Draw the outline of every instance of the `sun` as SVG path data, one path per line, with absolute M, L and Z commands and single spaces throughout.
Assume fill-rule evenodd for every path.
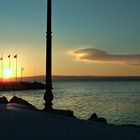
M 7 68 L 4 72 L 4 77 L 5 79 L 13 77 L 12 76 L 12 70 L 8 69 Z

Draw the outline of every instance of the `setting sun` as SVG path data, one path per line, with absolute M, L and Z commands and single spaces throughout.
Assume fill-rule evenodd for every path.
M 4 78 L 11 78 L 12 76 L 12 70 L 8 69 L 7 68 L 4 72 Z

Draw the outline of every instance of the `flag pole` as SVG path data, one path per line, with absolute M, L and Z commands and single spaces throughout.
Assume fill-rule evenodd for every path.
M 21 83 L 22 81 L 22 66 L 21 68 Z
M 51 23 L 51 18 L 52 0 L 47 0 L 47 25 L 46 40 L 46 90 L 44 96 L 45 103 L 44 104 L 45 106 L 44 111 L 51 111 L 53 110 L 52 105 L 53 105 L 52 102 L 53 98 L 52 87 L 52 38 Z
M 16 82 L 17 80 L 17 56 L 16 58 Z
M 2 57 L 0 58 L 1 62 L 1 81 L 2 79 Z
M 9 59 L 9 69 L 10 71 L 11 64 L 10 64 L 11 62 L 10 57 L 10 53 L 8 57 Z
M 23 67 L 21 67 L 21 82 L 23 82 Z
M 0 58 L 1 62 L 1 80 L 3 80 L 3 54 L 2 52 L 2 57 Z
M 34 83 L 36 83 L 36 71 L 34 71 Z
M 17 53 L 14 57 L 16 60 L 16 82 L 17 80 Z
M 2 81 L 3 79 L 3 53 L 2 55 Z

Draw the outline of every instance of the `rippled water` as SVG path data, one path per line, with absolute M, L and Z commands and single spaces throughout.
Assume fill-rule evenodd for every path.
M 61 109 L 69 109 L 74 111 L 75 116 L 79 117 L 77 118 L 88 119 L 94 111 L 95 112 L 101 117 L 106 117 L 109 123 L 118 124 L 135 124 L 140 125 L 140 81 L 135 82 L 133 81 L 128 81 L 130 82 L 124 81 L 112 81 L 114 82 L 105 81 L 91 82 L 83 81 L 81 82 L 54 82 L 54 88 L 53 92 L 54 94 L 54 98 L 53 105 L 54 103 L 54 108 Z M 5 96 L 9 99 L 13 96 L 15 95 L 24 99 L 25 99 L 37 107 L 41 109 L 43 108 L 43 98 L 44 90 L 36 90 L 32 91 L 28 91 L 8 92 L 0 92 L 0 96 Z

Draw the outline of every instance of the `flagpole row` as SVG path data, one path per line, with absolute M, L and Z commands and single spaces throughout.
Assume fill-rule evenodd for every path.
M 1 57 L 0 56 L 1 66 L 0 66 L 1 68 L 0 77 L 2 81 L 4 77 L 4 60 L 3 53 Z M 18 76 L 18 55 L 17 54 L 12 57 L 15 59 L 15 79 L 17 82 Z M 8 68 L 11 72 L 12 71 L 11 68 L 11 54 L 9 54 L 8 57 Z M 23 80 L 22 75 L 24 70 L 22 66 L 21 68 L 21 82 Z

